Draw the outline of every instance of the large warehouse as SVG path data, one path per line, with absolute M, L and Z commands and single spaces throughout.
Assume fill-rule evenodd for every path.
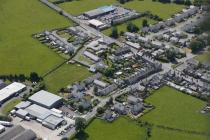
M 104 7 L 100 7 L 98 8 L 84 13 L 84 17 L 85 16 L 89 18 L 92 19 L 105 14 L 112 12 L 117 8 L 113 6 L 102 6 Z
M 26 89 L 26 86 L 24 84 L 15 82 L 7 86 L 0 90 L 0 105 L 2 104 L 7 100 L 15 96 Z
M 29 99 L 28 100 L 33 103 L 49 109 L 55 108 L 59 107 L 62 103 L 62 98 L 49 92 L 42 90 L 29 97 Z
M 32 130 L 28 129 L 24 129 L 22 126 L 18 125 L 16 126 L 15 126 L 7 130 L 5 131 L 7 132 L 2 133 L 0 136 L 0 140 L 34 140 L 36 139 L 36 135 Z

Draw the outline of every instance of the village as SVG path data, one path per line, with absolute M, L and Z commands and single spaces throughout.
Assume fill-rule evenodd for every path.
M 27 97 L 16 105 L 9 113 L 12 121 L 0 121 L 0 139 L 24 138 L 28 140 L 39 138 L 54 140 L 70 137 L 76 134 L 76 120 L 78 117 L 90 121 L 94 118 L 98 118 L 110 122 L 114 121 L 121 116 L 128 116 L 135 119 L 154 109 L 154 106 L 145 101 L 154 91 L 159 89 L 164 86 L 168 86 L 189 95 L 206 101 L 210 96 L 210 62 L 205 62 L 201 63 L 193 57 L 197 55 L 188 51 L 193 40 L 202 40 L 205 46 L 205 50 L 209 49 L 208 38 L 208 34 L 204 33 L 197 35 L 196 32 L 200 22 L 202 22 L 208 14 L 203 7 L 189 6 L 170 18 L 151 25 L 145 26 L 138 32 L 131 32 L 127 31 L 120 35 L 120 40 L 105 35 L 100 31 L 121 23 L 144 16 L 144 14 L 131 9 L 126 8 L 116 5 L 105 5 L 76 16 L 71 15 L 47 0 L 41 0 L 42 3 L 58 12 L 62 16 L 69 18 L 76 23 L 74 26 L 49 30 L 33 34 L 33 38 L 61 56 L 67 59 L 67 64 L 75 64 L 84 66 L 92 74 L 85 79 L 81 80 L 62 88 L 57 95 L 48 91 L 41 89 L 28 96 L 28 91 L 35 89 L 35 86 L 27 85 L 20 82 L 6 83 L 6 81 L 0 80 L 0 104 L 4 107 L 4 103 L 19 97 Z M 205 115 L 209 113 L 210 106 L 208 104 L 199 112 Z

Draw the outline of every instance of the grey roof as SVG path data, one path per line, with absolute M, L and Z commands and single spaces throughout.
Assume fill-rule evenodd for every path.
M 54 115 L 51 115 L 47 117 L 43 122 L 43 123 L 47 123 L 50 124 L 55 127 L 63 122 L 65 120 L 62 118 L 58 118 L 58 117 Z
M 26 130 L 24 131 L 12 139 L 13 140 L 34 140 L 36 138 L 36 134 L 31 130 Z
M 32 102 L 27 101 L 23 101 L 19 103 L 15 106 L 15 108 L 20 109 L 24 109 L 32 104 L 30 103 Z
M 15 126 L 10 129 L 9 129 L 5 132 L 0 135 L 0 140 L 34 140 L 36 138 L 36 134 L 31 130 L 25 130 L 22 126 L 18 125 L 16 126 Z
M 16 114 L 21 116 L 25 116 L 29 113 L 28 112 L 22 109 L 18 109 L 16 112 Z
M 58 96 L 46 91 L 42 90 L 36 93 L 30 97 L 29 96 L 29 100 L 37 103 L 43 106 L 50 107 L 57 102 L 61 100 L 61 97 Z

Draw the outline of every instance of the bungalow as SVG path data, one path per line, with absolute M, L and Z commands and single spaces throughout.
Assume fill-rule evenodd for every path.
M 96 62 L 100 61 L 100 58 L 94 54 L 88 51 L 84 51 L 84 53 L 83 54 L 87 57 Z

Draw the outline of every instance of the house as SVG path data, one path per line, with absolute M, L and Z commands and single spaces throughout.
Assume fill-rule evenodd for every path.
M 133 104 L 133 105 L 138 103 L 142 100 L 133 96 L 128 96 L 127 100 L 129 104 Z
M 86 110 L 91 108 L 91 102 L 87 100 L 83 99 L 79 104 L 79 106 L 80 106 L 84 107 L 82 108 Z
M 163 38 L 165 41 L 169 41 L 170 37 L 170 35 L 166 34 L 165 35 L 164 33 Z
M 157 48 L 161 48 L 165 45 L 161 43 L 162 42 L 156 41 L 152 41 L 151 44 L 152 46 Z
M 135 43 L 127 41 L 126 44 L 128 46 L 134 49 L 139 50 L 141 49 L 141 46 L 137 43 Z
M 193 59 L 189 59 L 185 62 L 187 62 L 188 66 L 195 68 L 197 68 L 199 64 L 199 61 L 195 59 L 191 58 Z
M 96 95 L 101 96 L 105 96 L 117 89 L 119 87 L 115 84 L 112 84 L 103 89 L 98 91 L 96 94 Z
M 181 14 L 176 14 L 174 18 L 175 21 L 179 23 L 183 21 L 184 21 L 184 16 Z
M 125 32 L 124 35 L 126 39 L 133 42 L 137 42 L 138 40 L 138 36 L 136 34 L 128 32 Z
M 171 37 L 170 40 L 170 42 L 175 44 L 178 43 L 179 39 L 176 37 Z
M 117 50 L 113 53 L 117 56 L 123 55 L 132 51 L 131 50 L 130 48 L 125 46 L 126 47 L 121 47 L 117 49 Z
M 137 115 L 142 111 L 143 111 L 144 108 L 143 103 L 136 103 L 138 104 L 134 104 L 131 108 L 131 112 L 133 115 Z
M 210 63 L 208 62 L 203 62 L 202 64 L 205 69 L 210 71 Z
M 114 106 L 115 113 L 116 112 L 119 114 L 123 115 L 127 114 L 126 109 L 124 105 L 120 103 L 116 103 Z
M 105 88 L 107 85 L 108 84 L 104 82 L 96 79 L 96 81 L 95 79 L 93 83 L 98 86 L 102 88 Z
M 165 22 L 165 25 L 170 26 L 174 26 L 175 24 L 175 20 L 173 18 L 169 18 L 171 19 L 167 19 Z
M 148 33 L 150 29 L 149 27 L 143 27 L 141 30 L 141 32 L 146 33 Z

